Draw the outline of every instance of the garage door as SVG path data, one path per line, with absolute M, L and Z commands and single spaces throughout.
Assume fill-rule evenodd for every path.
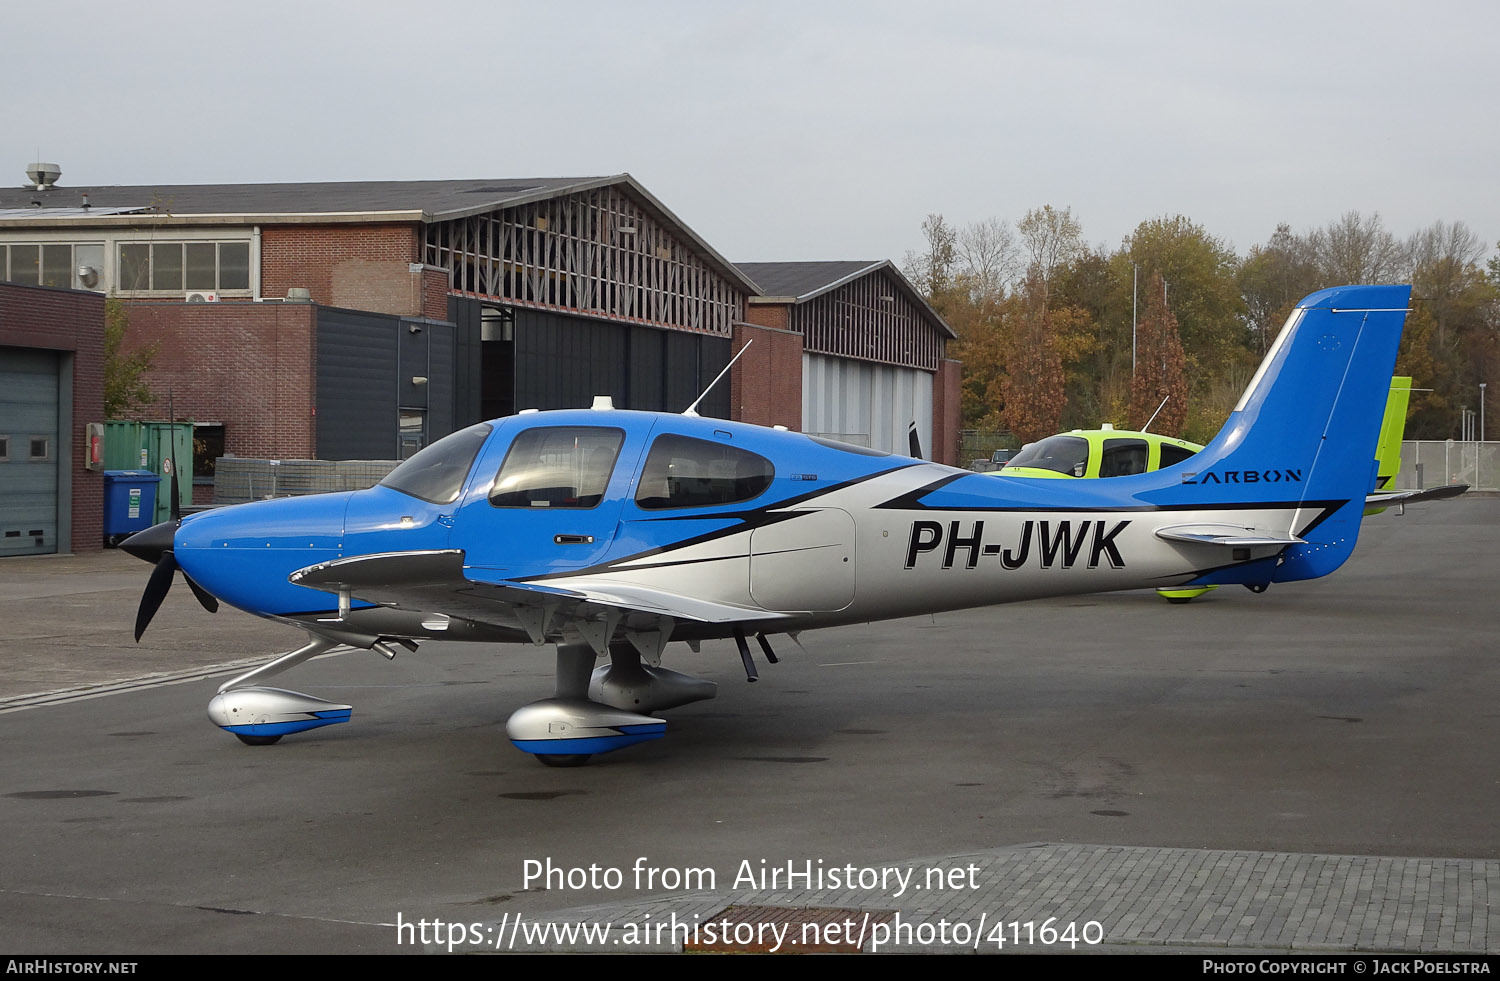
M 924 456 L 931 459 L 933 373 L 916 369 L 806 353 L 803 357 L 803 431 L 902 455 L 909 453 L 908 427 L 915 421 Z
M 55 352 L 0 347 L 0 556 L 57 552 L 59 359 Z

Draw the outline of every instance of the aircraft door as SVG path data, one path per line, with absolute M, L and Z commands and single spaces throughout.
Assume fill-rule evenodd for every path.
M 536 426 L 519 429 L 503 451 L 497 447 L 480 460 L 479 467 L 496 467 L 492 483 L 478 482 L 458 515 L 452 542 L 466 551 L 466 565 L 504 572 L 509 576 L 526 577 L 583 569 L 602 560 L 614 539 L 622 505 L 645 435 L 617 427 L 586 425 Z
M 842 610 L 852 602 L 855 594 L 854 521 L 848 513 L 839 509 L 825 508 L 801 512 L 795 517 L 758 528 L 752 533 L 750 589 L 754 600 L 768 610 L 787 612 L 809 611 L 828 612 Z

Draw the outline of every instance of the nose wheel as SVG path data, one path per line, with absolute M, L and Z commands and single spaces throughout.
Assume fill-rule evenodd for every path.
M 583 766 L 591 759 L 592 754 L 534 754 L 537 761 L 547 766 L 561 768 Z

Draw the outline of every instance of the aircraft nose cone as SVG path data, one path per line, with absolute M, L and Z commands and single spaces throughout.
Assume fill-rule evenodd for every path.
M 164 553 L 172 549 L 175 533 L 179 525 L 179 521 L 170 521 L 157 524 L 133 535 L 120 544 L 121 549 L 135 557 L 154 565 L 158 563 Z

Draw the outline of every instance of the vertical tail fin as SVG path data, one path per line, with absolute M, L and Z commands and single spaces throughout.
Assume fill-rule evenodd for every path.
M 1294 505 L 1287 531 L 1306 540 L 1285 550 L 1269 581 L 1315 578 L 1338 568 L 1354 547 L 1367 493 L 1375 481 L 1377 440 L 1411 289 L 1404 286 L 1348 286 L 1320 291 L 1305 298 L 1293 312 L 1226 424 L 1204 450 L 1182 466 L 1181 483 L 1195 485 L 1182 499 L 1210 504 L 1267 502 Z
M 1377 447 L 1378 472 L 1376 484 L 1372 489 L 1378 491 L 1390 489 L 1401 468 L 1401 452 L 1412 379 L 1407 376 L 1392 377 Z

